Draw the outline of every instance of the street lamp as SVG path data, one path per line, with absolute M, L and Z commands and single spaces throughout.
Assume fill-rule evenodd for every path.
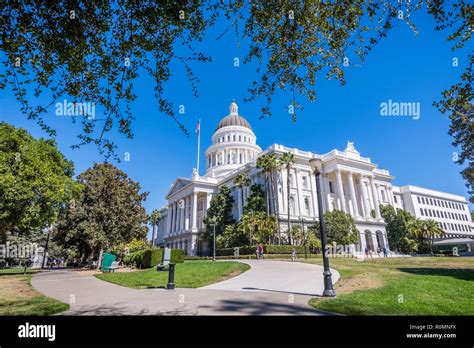
M 322 159 L 314 157 L 308 161 L 315 175 L 316 181 L 316 185 L 319 217 L 321 234 L 321 239 L 323 255 L 323 266 L 324 270 L 323 274 L 324 278 L 324 286 L 323 297 L 335 297 L 336 295 L 333 289 L 332 282 L 332 275 L 330 271 L 328 258 L 326 254 L 326 247 L 327 243 L 326 228 L 324 220 L 322 203 L 321 190 L 320 178 L 322 167 Z

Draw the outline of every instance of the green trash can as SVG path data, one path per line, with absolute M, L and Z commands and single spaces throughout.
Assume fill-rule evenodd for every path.
M 108 271 L 108 269 L 116 259 L 116 256 L 112 254 L 108 253 L 103 253 L 102 258 L 102 263 L 101 268 L 102 272 L 104 272 Z

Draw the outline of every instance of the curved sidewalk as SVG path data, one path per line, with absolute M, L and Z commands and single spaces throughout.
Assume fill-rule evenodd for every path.
M 323 289 L 322 266 L 306 264 L 295 262 L 246 260 L 241 262 L 251 265 L 251 269 L 240 275 L 225 281 L 197 289 L 179 288 L 173 291 L 162 289 L 148 289 L 138 290 L 120 286 L 97 279 L 89 272 L 67 270 L 47 271 L 34 275 L 31 282 L 33 287 L 45 295 L 70 304 L 70 309 L 60 314 L 67 315 L 323 315 L 328 314 L 310 307 L 307 303 L 310 298 L 321 294 Z M 333 270 L 333 282 L 339 278 L 339 274 Z

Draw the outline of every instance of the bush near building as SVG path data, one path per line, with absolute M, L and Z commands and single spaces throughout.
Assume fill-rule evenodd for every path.
M 297 253 L 302 254 L 304 253 L 304 246 L 284 245 L 264 245 L 264 254 L 292 254 L 293 249 L 295 249 Z M 256 246 L 247 246 L 239 248 L 239 255 L 251 255 L 255 254 L 256 250 Z M 224 248 L 222 249 L 216 249 L 216 256 L 234 256 L 234 248 Z M 307 252 L 309 253 L 309 248 L 307 248 Z
M 163 257 L 164 249 L 152 248 L 153 249 L 142 250 L 132 253 L 124 257 L 123 262 L 126 266 L 135 267 L 141 269 L 151 268 L 156 266 L 163 261 Z M 184 263 L 184 250 L 178 249 L 172 249 L 171 252 L 170 263 Z

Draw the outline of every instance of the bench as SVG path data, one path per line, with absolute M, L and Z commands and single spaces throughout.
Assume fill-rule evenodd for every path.
M 119 262 L 115 261 L 109 266 L 108 267 L 104 267 L 104 271 L 106 272 L 110 272 L 114 273 L 115 269 L 118 269 L 119 267 Z

